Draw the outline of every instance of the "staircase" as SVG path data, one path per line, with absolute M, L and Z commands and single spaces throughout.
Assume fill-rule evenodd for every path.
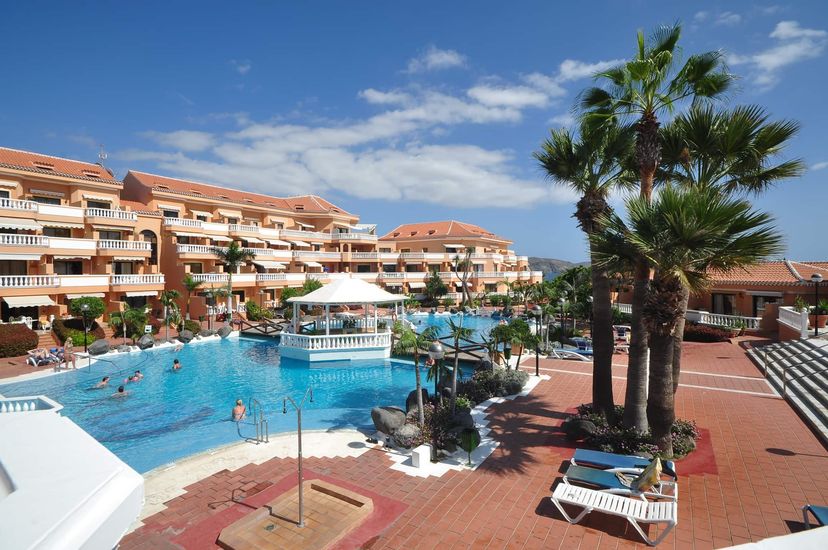
M 802 339 L 771 344 L 766 346 L 749 349 L 747 353 L 751 359 L 764 373 L 769 382 L 811 425 L 824 441 L 828 444 L 828 340 L 817 339 L 801 340 Z
M 59 345 L 56 340 L 52 331 L 37 331 L 38 337 L 38 348 L 50 349 L 55 347 Z

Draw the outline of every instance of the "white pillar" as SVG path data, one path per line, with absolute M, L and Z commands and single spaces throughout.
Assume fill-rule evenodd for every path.
M 330 305 L 326 304 L 325 307 L 326 332 L 326 336 L 330 336 Z
M 298 316 L 299 304 L 295 302 L 294 301 L 293 308 L 294 333 L 297 334 L 299 333 L 299 314 Z
M 375 335 L 378 331 L 377 322 L 377 305 L 375 304 L 373 305 L 374 321 L 374 331 Z

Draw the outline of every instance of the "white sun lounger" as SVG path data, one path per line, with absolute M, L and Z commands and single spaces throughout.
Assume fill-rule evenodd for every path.
M 571 485 L 559 483 L 551 496 L 552 501 L 568 522 L 577 523 L 585 516 L 593 511 L 597 511 L 627 519 L 649 545 L 654 546 L 660 543 L 677 523 L 677 501 L 649 501 L 622 496 Z M 659 536 L 653 541 L 644 532 L 639 523 L 649 523 L 666 524 Z M 584 509 L 574 518 L 570 517 L 563 508 L 563 504 L 570 504 Z

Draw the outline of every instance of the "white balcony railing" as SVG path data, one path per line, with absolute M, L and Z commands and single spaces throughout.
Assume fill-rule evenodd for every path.
M 400 280 L 404 279 L 406 274 L 403 272 L 382 272 L 381 274 L 381 278 L 384 279 L 391 279 Z
M 259 282 L 278 281 L 282 281 L 287 280 L 287 273 L 256 273 L 256 281 Z
M 780 306 L 778 309 L 778 315 L 777 319 L 778 323 L 787 326 L 795 331 L 799 332 L 801 338 L 807 338 L 809 325 L 808 310 L 796 311 L 792 306 Z
M 151 251 L 151 243 L 143 241 L 117 240 L 99 240 L 97 243 L 97 249 L 106 249 L 128 251 Z
M 259 227 L 254 225 L 234 224 L 229 224 L 229 232 L 234 232 L 259 233 Z
M 192 278 L 196 281 L 200 281 L 206 283 L 228 283 L 228 273 L 201 273 L 199 274 L 191 274 Z
M 54 237 L 49 237 L 48 244 L 49 249 L 69 250 L 79 252 L 87 252 L 87 255 L 92 255 L 97 247 L 97 242 L 93 239 L 72 238 Z
M 378 260 L 380 255 L 376 252 L 352 252 L 351 255 L 352 260 Z
M 0 209 L 4 209 L 26 211 L 37 211 L 37 203 L 33 201 L 14 199 L 0 197 Z
M 327 281 L 329 278 L 329 274 L 327 273 L 305 273 L 307 280 Z
M 184 218 L 164 218 L 164 226 L 175 226 L 195 228 L 202 228 L 203 223 L 201 220 Z
M 0 246 L 19 246 L 42 247 L 48 247 L 49 241 L 49 237 L 40 235 L 14 234 L 6 234 L 0 233 Z
M 405 260 L 421 260 L 444 261 L 449 261 L 450 259 L 448 255 L 443 253 L 436 253 L 414 252 L 406 252 L 399 254 L 400 259 Z
M 631 314 L 632 312 L 632 308 L 631 304 L 622 303 L 618 303 L 614 306 L 619 310 L 620 313 L 627 314 Z
M 293 258 L 296 259 L 316 260 L 335 261 L 341 261 L 341 252 L 308 251 L 302 251 L 298 250 L 293 252 Z
M 279 231 L 282 238 L 294 238 L 300 240 L 330 240 L 332 236 L 330 233 L 311 231 L 304 231 L 283 229 Z
M 265 248 L 245 248 L 244 250 L 251 252 L 257 257 L 264 258 L 271 258 L 275 260 L 283 260 L 289 262 L 293 257 L 291 251 Z
M 219 249 L 225 250 L 227 248 L 219 247 L 215 247 L 208 245 L 177 244 L 176 249 L 178 254 L 188 253 L 195 254 L 203 254 L 214 255 L 214 250 Z
M 721 326 L 733 328 L 737 328 L 743 325 L 748 329 L 754 330 L 759 328 L 761 318 L 757 317 L 751 317 L 727 315 L 711 313 L 704 311 L 687 310 L 685 317 L 690 320 L 697 316 L 700 324 Z
M 377 235 L 365 233 L 335 233 L 337 232 L 331 234 L 331 236 L 334 240 L 338 240 L 342 241 L 346 240 L 350 241 L 355 240 L 360 240 L 367 241 L 376 242 L 378 239 Z
M 391 332 L 387 332 L 360 334 L 318 335 L 311 335 L 282 333 L 279 346 L 311 350 L 333 350 L 365 348 L 386 348 L 390 346 L 391 340 Z
M 5 275 L 0 277 L 0 288 L 34 288 L 55 287 L 59 286 L 59 277 L 55 275 Z
M 221 223 L 211 222 L 202 221 L 200 228 L 205 231 L 210 231 L 220 233 L 223 235 L 227 234 L 229 230 L 229 225 Z
M 137 213 L 129 211 L 107 209 L 95 208 L 87 208 L 85 211 L 85 217 L 95 217 L 123 221 L 137 221 Z
M 111 275 L 111 285 L 135 285 L 164 284 L 165 281 L 164 274 L 119 274 L 115 275 Z

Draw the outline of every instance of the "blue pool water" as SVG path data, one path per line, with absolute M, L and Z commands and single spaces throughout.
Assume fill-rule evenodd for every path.
M 138 471 L 145 472 L 189 455 L 255 436 L 255 427 L 247 421 L 238 424 L 229 420 L 235 399 L 256 398 L 263 406 L 271 434 L 296 430 L 296 414 L 289 406 L 287 415 L 282 414 L 282 400 L 287 394 L 298 400 L 310 384 L 314 389 L 314 402 L 303 411 L 303 429 L 323 429 L 371 426 L 370 408 L 380 405 L 395 405 L 404 408 L 405 398 L 415 386 L 415 374 L 411 361 L 387 360 L 368 360 L 314 363 L 279 358 L 275 341 L 242 338 L 186 346 L 177 354 L 172 348 L 126 354 L 97 362 L 89 368 L 39 379 L 0 386 L 0 394 L 7 396 L 46 395 L 65 406 L 62 412 Z M 138 368 L 146 375 L 142 382 L 126 384 L 130 395 L 125 398 L 111 398 L 112 394 L 125 377 Z M 89 389 L 105 375 L 111 376 L 110 388 L 98 390 Z M 173 358 L 178 358 L 184 367 L 178 372 L 171 372 Z M 438 323 L 439 316 L 429 316 L 422 323 Z M 487 319 L 475 322 L 475 327 L 482 327 Z

